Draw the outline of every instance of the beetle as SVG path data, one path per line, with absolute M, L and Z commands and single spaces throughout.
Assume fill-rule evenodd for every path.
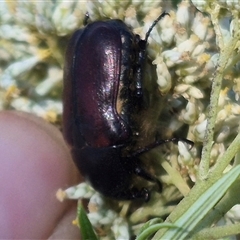
M 95 190 L 108 197 L 120 200 L 143 199 L 148 202 L 151 193 L 147 188 L 138 189 L 132 185 L 132 177 L 135 175 L 158 184 L 161 191 L 161 184 L 157 178 L 153 176 L 144 169 L 138 157 L 143 153 L 166 142 L 180 140 L 175 138 L 168 140 L 157 141 L 141 149 L 134 151 L 127 149 L 134 144 L 133 138 L 137 130 L 134 123 L 134 117 L 141 111 L 143 101 L 142 78 L 146 56 L 147 41 L 150 33 L 159 20 L 169 13 L 163 12 L 154 22 L 146 34 L 145 39 L 140 39 L 139 35 L 134 34 L 128 26 L 120 20 L 97 21 L 89 24 L 84 28 L 76 31 L 70 39 L 66 53 L 64 71 L 63 108 L 63 134 L 65 139 L 70 146 L 73 159 L 84 178 L 92 185 Z M 185 141 L 190 142 L 189 140 L 183 139 Z

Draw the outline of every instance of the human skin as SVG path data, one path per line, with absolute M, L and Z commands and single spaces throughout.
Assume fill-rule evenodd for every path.
M 2 111 L 0 114 L 0 204 L 0 239 L 80 239 L 78 227 L 71 225 L 76 216 L 76 202 L 68 200 L 62 203 L 57 200 L 55 195 L 59 188 L 66 188 L 79 182 L 80 180 L 78 173 L 71 159 L 70 152 L 64 141 L 61 133 L 57 128 L 43 120 L 30 114 L 14 111 Z

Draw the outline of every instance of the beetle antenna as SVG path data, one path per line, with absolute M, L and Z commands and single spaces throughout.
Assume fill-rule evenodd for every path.
M 145 40 L 143 41 L 147 42 L 149 36 L 152 30 L 161 19 L 167 15 L 170 16 L 169 13 L 167 13 L 164 11 L 152 24 L 148 31 L 147 32 L 145 36 Z

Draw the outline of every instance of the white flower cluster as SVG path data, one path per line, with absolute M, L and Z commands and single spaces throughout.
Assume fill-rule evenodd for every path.
M 106 203 L 105 199 L 98 193 L 93 190 L 89 185 L 85 183 L 78 184 L 80 185 L 70 187 L 64 191 L 60 189 L 58 190 L 56 195 L 59 201 L 63 201 L 65 199 L 90 199 L 88 205 L 88 211 L 89 209 L 88 217 L 92 225 L 97 229 L 101 229 L 101 231 L 105 233 L 108 237 L 108 239 L 129 239 L 129 228 L 128 224 L 125 219 L 118 215 L 118 213 L 111 209 L 109 207 Z M 109 229 L 112 229 L 110 234 Z
M 0 109 L 13 109 L 30 112 L 42 117 L 52 122 L 57 122 L 62 112 L 61 94 L 62 76 L 62 70 L 64 55 L 64 51 L 67 41 L 64 37 L 70 34 L 82 24 L 86 11 L 86 3 L 80 1 L 74 2 L 59 1 L 56 3 L 50 1 L 0 1 L 0 37 L 1 41 L 0 50 Z
M 100 228 L 104 235 L 106 235 L 106 239 L 115 239 L 119 240 L 124 239 L 128 239 L 130 238 L 128 222 L 127 224 L 126 219 L 122 218 L 118 213 L 111 209 L 110 209 L 108 205 L 99 193 L 95 193 L 91 198 L 88 205 L 89 212 L 88 217 L 92 224 L 95 228 Z M 111 232 L 108 230 L 111 229 Z

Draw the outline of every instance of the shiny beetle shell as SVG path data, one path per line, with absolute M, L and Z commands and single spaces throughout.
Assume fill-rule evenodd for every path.
M 67 48 L 64 72 L 64 86 L 63 101 L 64 105 L 63 120 L 63 130 L 64 136 L 71 148 L 73 158 L 75 163 L 86 180 L 99 192 L 108 197 L 122 200 L 141 198 L 147 201 L 149 198 L 149 191 L 144 188 L 139 190 L 133 186 L 132 181 L 133 174 L 139 176 L 149 181 L 157 182 L 161 190 L 161 185 L 158 180 L 146 171 L 142 166 L 138 156 L 142 153 L 147 151 L 169 140 L 154 143 L 137 152 L 127 152 L 128 147 L 134 144 L 132 140 L 135 129 L 132 115 L 136 115 L 141 108 L 142 100 L 142 78 L 143 66 L 145 62 L 145 54 L 148 36 L 155 24 L 167 13 L 163 13 L 153 24 L 147 33 L 145 39 L 141 40 L 138 35 L 133 34 L 129 27 L 120 20 L 97 21 L 89 24 L 84 28 L 75 32 L 72 37 Z

